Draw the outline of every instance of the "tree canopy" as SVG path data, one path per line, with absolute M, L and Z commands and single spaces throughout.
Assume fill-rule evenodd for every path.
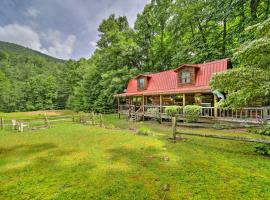
M 227 106 L 238 107 L 247 105 L 256 98 L 261 97 L 266 103 L 269 98 L 269 64 L 270 60 L 269 17 L 270 0 L 174 0 L 152 0 L 137 17 L 134 27 L 130 26 L 126 17 L 112 15 L 102 21 L 98 29 L 99 37 L 96 50 L 88 60 L 83 58 L 77 61 L 70 60 L 64 62 L 24 50 L 5 48 L 0 48 L 0 109 L 5 111 L 47 109 L 56 108 L 68 108 L 85 111 L 101 111 L 115 109 L 114 94 L 123 92 L 127 84 L 128 79 L 139 73 L 154 72 L 175 68 L 184 63 L 199 63 L 224 58 L 232 58 L 233 69 L 227 73 L 216 75 L 211 82 L 211 87 L 227 94 L 227 99 L 222 103 Z

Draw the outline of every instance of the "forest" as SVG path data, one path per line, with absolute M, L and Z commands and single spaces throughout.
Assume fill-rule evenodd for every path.
M 194 64 L 224 58 L 230 58 L 234 68 L 225 73 L 216 75 L 211 82 L 211 88 L 227 94 L 227 99 L 223 102 L 223 106 L 234 107 L 240 107 L 248 105 L 251 101 L 257 98 L 262 98 L 265 103 L 269 102 L 270 96 L 270 20 L 269 16 L 270 0 L 152 0 L 137 17 L 134 26 L 130 26 L 126 16 L 118 16 L 112 15 L 102 21 L 98 28 L 99 36 L 95 51 L 89 59 L 82 58 L 78 61 L 72 60 L 65 61 L 49 57 L 13 44 L 0 42 L 0 111 L 8 112 L 53 109 L 72 109 L 78 111 L 90 111 L 101 112 L 116 109 L 114 94 L 124 92 L 128 79 L 140 73 L 155 72 L 175 68 L 184 63 Z

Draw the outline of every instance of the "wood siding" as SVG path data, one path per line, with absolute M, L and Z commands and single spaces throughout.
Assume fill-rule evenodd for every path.
M 190 85 L 194 85 L 196 80 L 196 69 L 194 67 L 188 66 L 184 66 L 186 67 L 181 67 L 183 68 L 179 69 L 178 74 L 178 86 L 182 87 L 180 86 Z M 182 72 L 185 71 L 186 71 L 190 73 L 190 83 L 182 83 Z
M 148 85 L 148 78 L 144 76 L 141 76 L 137 78 L 137 90 L 140 91 L 146 90 Z M 140 79 L 144 79 L 144 88 L 141 89 L 139 86 L 139 81 Z

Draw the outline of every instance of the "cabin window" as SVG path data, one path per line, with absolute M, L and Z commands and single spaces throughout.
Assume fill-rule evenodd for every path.
M 138 81 L 138 86 L 139 90 L 144 90 L 145 88 L 145 78 L 143 77 L 141 78 L 139 78 Z
M 190 83 L 191 81 L 191 75 L 189 71 L 182 71 L 181 76 L 181 82 L 184 83 Z

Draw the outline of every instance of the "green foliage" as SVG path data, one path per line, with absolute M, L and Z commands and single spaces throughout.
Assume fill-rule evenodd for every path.
M 252 129 L 252 133 L 253 132 L 257 134 L 270 136 L 270 126 L 267 121 L 266 121 L 262 123 L 260 127 L 255 127 L 257 128 Z
M 139 135 L 147 136 L 152 135 L 152 131 L 148 128 L 146 127 L 141 127 L 137 132 L 138 136 Z
M 4 42 L 0 42 L 0 110 L 5 112 L 34 110 L 41 109 L 48 109 L 57 108 L 60 101 L 60 93 L 61 93 L 59 85 L 63 82 L 64 78 L 60 78 L 60 74 L 64 71 L 64 61 L 46 55 L 18 45 Z M 65 106 L 60 107 L 64 108 Z
M 254 151 L 262 155 L 270 155 L 270 145 L 264 144 L 259 144 L 255 146 L 255 150 Z
M 88 111 L 100 112 L 116 109 L 116 101 L 112 95 L 123 92 L 130 78 L 140 73 L 153 72 L 174 68 L 183 63 L 196 63 L 234 56 L 233 63 L 235 67 L 241 67 L 223 75 L 214 76 L 211 86 L 221 92 L 228 93 L 224 106 L 239 107 L 248 104 L 258 97 L 262 97 L 266 105 L 269 100 L 269 55 L 270 51 L 269 32 L 269 1 L 263 0 L 238 1 L 232 0 L 223 0 L 219 1 L 213 0 L 152 0 L 147 4 L 142 12 L 137 17 L 134 28 L 130 27 L 126 16 L 119 16 L 111 15 L 102 21 L 98 29 L 99 37 L 96 50 L 90 59 L 81 59 L 77 61 L 65 61 L 50 57 L 39 52 L 10 43 L 0 42 L 0 76 L 2 87 L 0 85 L 0 110 L 5 112 L 58 108 L 56 109 L 70 108 L 77 111 Z M 37 87 L 37 81 L 41 80 L 40 88 Z M 30 93 L 33 88 L 34 94 Z M 48 95 L 43 93 L 48 91 Z
M 262 98 L 266 104 L 268 100 L 270 95 L 270 80 L 269 82 L 270 71 L 266 71 L 262 69 L 252 68 L 254 69 L 242 68 L 238 68 L 227 71 L 229 72 L 219 74 L 213 77 L 211 81 L 211 86 L 217 90 L 226 94 L 227 94 L 226 99 L 221 105 L 228 107 L 241 107 L 249 105 L 250 103 L 258 98 Z
M 251 26 L 247 27 L 244 33 L 247 37 L 246 41 L 242 44 L 240 46 L 236 51 L 234 55 L 234 60 L 240 64 L 240 66 L 249 68 L 270 69 L 270 56 L 266 56 L 270 54 L 270 18 L 266 20 Z
M 239 47 L 234 55 L 234 60 L 239 63 L 239 68 L 234 69 L 229 71 L 225 73 L 221 73 L 214 76 L 210 84 L 213 89 L 227 94 L 227 98 L 222 105 L 228 107 L 241 107 L 250 105 L 254 101 L 260 97 L 265 105 L 269 104 L 270 94 L 270 83 L 269 79 L 270 75 L 270 60 L 269 56 L 270 50 L 270 21 L 269 19 L 262 22 L 247 28 L 245 33 L 247 36 L 246 42 L 245 42 Z
M 160 123 L 161 123 L 161 113 L 159 109 L 160 108 L 148 108 L 147 111 L 148 112 L 152 114 L 157 122 Z
M 134 39 L 134 32 L 129 27 L 126 17 L 115 18 L 112 14 L 107 20 L 103 20 L 99 28 L 101 38 L 97 43 L 99 48 L 89 61 L 89 65 L 83 77 L 78 86 L 75 87 L 73 95 L 70 96 L 69 101 L 69 107 L 76 110 L 102 112 L 115 108 L 115 101 L 114 94 L 123 92 L 127 84 L 129 79 L 139 72 L 135 68 L 137 64 L 136 53 L 138 47 Z
M 55 101 L 57 97 L 57 87 L 56 78 L 53 76 L 38 75 L 38 76 L 29 79 L 25 85 L 25 88 L 23 89 L 24 93 L 24 97 L 25 105 L 26 110 L 40 110 L 53 109 L 53 106 Z
M 182 108 L 183 107 L 177 106 L 168 106 L 165 108 L 165 112 L 167 116 L 171 117 L 175 117 L 179 112 Z
M 42 58 L 50 62 L 54 62 L 58 63 L 61 62 L 65 62 L 64 60 L 58 59 L 54 57 L 50 56 L 47 55 L 35 50 L 20 46 L 20 45 L 15 44 L 7 42 L 1 41 L 0 42 L 0 60 L 4 58 L 5 59 L 9 57 L 10 56 L 21 57 L 22 59 L 29 60 L 32 58 Z
M 193 105 L 188 105 L 184 107 L 183 111 L 186 122 L 190 123 L 193 122 L 197 122 L 199 120 L 201 113 L 201 106 Z

